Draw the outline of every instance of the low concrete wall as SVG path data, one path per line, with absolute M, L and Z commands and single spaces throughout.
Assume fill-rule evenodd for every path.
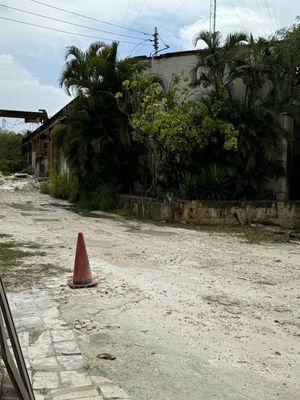
M 151 202 L 153 202 L 153 199 L 151 198 L 135 196 L 127 195 L 119 195 L 119 207 L 129 212 L 129 214 L 135 216 L 145 218 L 151 218 L 150 207 Z
M 212 201 L 188 201 L 176 203 L 160 203 L 151 198 L 121 195 L 119 198 L 119 204 L 120 208 L 125 209 L 131 215 L 143 218 L 148 218 L 157 221 L 163 221 L 183 223 L 188 223 L 198 225 L 243 225 L 253 223 L 276 225 L 288 227 L 300 226 L 300 202 L 260 201 L 220 201 L 216 202 Z
M 197 201 L 183 202 L 179 208 L 179 214 L 176 220 L 179 222 L 184 222 L 197 224 L 226 225 L 242 225 L 252 223 L 269 224 L 285 226 L 293 226 L 299 218 L 300 203 L 293 202 L 266 202 L 262 201 L 250 202 L 233 202 L 221 201 L 217 202 Z

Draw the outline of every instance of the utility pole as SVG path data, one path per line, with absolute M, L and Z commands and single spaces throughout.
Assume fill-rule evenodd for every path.
M 156 55 L 156 52 L 157 54 L 159 48 L 158 37 L 158 32 L 157 27 L 155 27 L 155 31 L 153 36 L 154 38 L 153 43 L 154 41 L 153 47 L 154 45 L 154 55 Z
M 157 71 L 155 70 L 154 61 L 154 57 L 157 55 L 159 47 L 158 38 L 158 30 L 156 26 L 154 32 L 153 37 L 154 39 L 152 40 L 153 42 L 154 51 L 152 52 L 151 57 L 151 65 L 152 73 L 156 73 Z
M 216 0 L 210 0 L 210 32 L 215 33 L 216 29 Z

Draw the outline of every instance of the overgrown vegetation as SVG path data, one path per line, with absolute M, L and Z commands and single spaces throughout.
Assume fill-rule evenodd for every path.
M 12 132 L 4 130 L 0 128 L 0 172 L 7 175 L 12 173 L 19 172 L 27 171 L 28 169 L 23 157 L 21 153 L 22 135 Z
M 70 170 L 68 177 L 52 174 L 47 190 L 55 197 L 68 198 L 86 208 L 111 209 L 115 207 L 117 192 L 154 196 L 167 199 L 260 199 L 273 195 L 266 190 L 269 180 L 278 178 L 284 172 L 279 148 L 283 138 L 288 136 L 279 123 L 279 113 L 286 112 L 299 119 L 299 70 L 300 56 L 300 26 L 298 22 L 289 29 L 283 29 L 267 40 L 240 33 L 228 35 L 224 40 L 219 32 L 200 32 L 195 41 L 205 45 L 199 52 L 199 60 L 191 71 L 192 87 L 201 89 L 202 96 L 190 98 L 190 88 L 181 76 L 173 76 L 172 82 L 164 83 L 160 77 L 142 74 L 144 67 L 131 60 L 117 60 L 117 43 L 108 46 L 102 43 L 93 43 L 85 53 L 74 47 L 68 48 L 66 56 L 67 61 L 60 82 L 68 93 L 73 92 L 77 95 L 65 124 L 56 126 L 52 132 L 55 143 L 65 156 Z
M 66 55 L 66 64 L 60 79 L 60 83 L 68 93 L 73 93 L 77 95 L 70 112 L 66 124 L 56 126 L 52 132 L 55 144 L 63 153 L 70 169 L 70 175 L 65 186 L 71 185 L 71 189 L 62 190 L 63 183 L 58 178 L 54 173 L 50 179 L 49 192 L 59 196 L 68 197 L 87 208 L 98 208 L 109 209 L 115 206 L 116 193 L 120 191 L 130 191 L 132 183 L 136 177 L 137 162 L 136 147 L 130 134 L 130 127 L 127 114 L 119 108 L 115 94 L 121 90 L 123 81 L 130 78 L 142 68 L 139 64 L 127 60 L 121 61 L 117 59 L 118 44 L 115 42 L 108 46 L 103 43 L 93 43 L 85 53 L 75 47 L 68 48 Z
M 78 181 L 76 177 L 71 177 L 65 174 L 51 173 L 49 179 L 47 183 L 41 183 L 41 192 L 45 194 L 49 194 L 55 198 L 68 199 L 73 202 L 77 197 L 78 191 Z

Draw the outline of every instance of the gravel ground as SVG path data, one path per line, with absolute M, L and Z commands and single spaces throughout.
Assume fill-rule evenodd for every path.
M 269 240 L 261 242 L 262 230 L 234 229 L 190 229 L 184 227 L 159 225 L 99 212 L 80 214 L 73 212 L 69 204 L 39 193 L 33 179 L 15 189 L 14 184 L 7 180 L 3 189 L 0 184 L 0 234 L 11 235 L 10 239 L 24 248 L 24 242 L 40 245 L 38 253 L 24 259 L 16 274 L 12 271 L 5 271 L 4 276 L 11 291 L 24 291 L 34 285 L 44 290 L 43 282 L 53 280 L 51 295 L 59 302 L 62 315 L 76 333 L 87 368 L 116 381 L 134 400 L 265 399 L 299 399 L 300 388 L 299 381 L 300 298 L 299 283 L 300 245 L 295 242 Z M 99 285 L 94 289 L 72 290 L 67 287 L 67 277 L 72 274 L 77 234 L 80 230 L 84 233 L 92 271 L 98 277 Z M 116 360 L 100 359 L 97 355 L 105 352 L 113 354 Z

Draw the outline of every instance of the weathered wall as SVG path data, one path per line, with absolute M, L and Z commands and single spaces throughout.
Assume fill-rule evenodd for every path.
M 198 201 L 184 202 L 180 205 L 177 216 L 175 213 L 175 219 L 179 222 L 184 222 L 197 224 L 226 225 L 242 225 L 251 223 L 270 224 L 285 226 L 294 226 L 296 215 L 300 208 L 300 203 L 266 201 L 250 202 L 230 202 L 222 201 L 218 202 Z
M 171 82 L 172 75 L 175 74 L 183 73 L 184 78 L 187 78 L 190 82 L 191 76 L 191 71 L 197 62 L 198 57 L 197 54 L 192 54 L 195 52 L 182 52 L 178 54 L 174 53 L 164 54 L 158 57 L 153 58 L 150 64 L 152 68 L 152 72 L 161 76 L 169 83 Z
M 163 54 L 156 57 L 151 58 L 149 57 L 142 60 L 148 63 L 148 67 L 145 71 L 145 74 L 154 74 L 158 75 L 169 85 L 171 84 L 173 75 L 181 74 L 186 81 L 181 81 L 181 86 L 189 87 L 190 92 L 189 99 L 190 100 L 198 97 L 200 93 L 204 93 L 207 91 L 199 88 L 190 89 L 189 85 L 192 77 L 191 72 L 192 68 L 195 66 L 198 57 L 195 51 L 182 51 L 184 52 L 169 53 Z
M 260 201 L 253 202 L 231 201 L 221 201 L 217 202 L 207 201 L 190 201 L 168 204 L 156 202 L 154 199 L 135 196 L 120 195 L 119 198 L 119 204 L 120 208 L 125 209 L 131 215 L 144 218 L 149 218 L 158 221 L 165 221 L 183 223 L 188 223 L 198 225 L 241 225 L 253 223 L 268 224 L 290 227 L 300 224 L 300 202 Z
M 125 195 L 119 195 L 119 207 L 129 212 L 131 214 L 129 215 L 145 218 L 151 218 L 150 209 L 150 205 L 153 200 L 152 198 L 141 197 L 137 196 Z

